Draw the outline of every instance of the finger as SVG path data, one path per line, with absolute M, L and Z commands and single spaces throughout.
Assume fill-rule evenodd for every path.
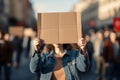
M 38 39 L 34 39 L 33 42 L 40 42 L 40 40 Z
M 33 45 L 36 45 L 41 43 L 38 41 L 33 41 Z
M 40 41 L 40 39 L 39 38 L 35 38 L 34 41 Z
M 34 45 L 36 45 L 34 46 L 41 44 L 38 42 L 33 44 Z

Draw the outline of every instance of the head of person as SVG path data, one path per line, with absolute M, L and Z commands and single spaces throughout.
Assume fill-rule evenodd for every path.
M 110 33 L 110 29 L 109 31 L 108 27 L 105 27 L 104 32 L 104 36 L 105 38 L 109 37 Z
M 117 38 L 117 35 L 115 31 L 111 31 L 110 34 L 110 40 L 113 42 L 115 42 Z
M 97 35 L 97 39 L 99 40 L 103 40 L 103 35 L 102 31 L 98 31 L 96 35 Z
M 4 36 L 4 40 L 6 41 L 10 41 L 10 34 L 6 33 Z
M 46 44 L 44 48 L 46 50 L 44 51 L 52 52 L 50 51 L 55 51 L 55 49 L 60 48 L 58 49 L 68 50 L 72 50 L 73 48 L 74 47 L 70 44 Z
M 90 38 L 90 35 L 88 34 L 85 35 L 85 39 L 88 43 L 91 39 Z

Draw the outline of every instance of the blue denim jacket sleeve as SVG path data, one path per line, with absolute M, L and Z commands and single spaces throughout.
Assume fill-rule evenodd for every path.
M 86 50 L 85 55 L 81 54 L 80 50 L 78 53 L 79 53 L 77 57 L 76 58 L 76 67 L 79 71 L 84 72 L 86 72 L 89 68 L 90 64 L 88 54 Z
M 41 60 L 41 55 L 35 52 L 32 57 L 30 63 L 30 71 L 33 73 L 37 73 L 41 72 L 41 66 L 43 65 L 41 65 L 44 60 L 44 56 L 43 55 Z

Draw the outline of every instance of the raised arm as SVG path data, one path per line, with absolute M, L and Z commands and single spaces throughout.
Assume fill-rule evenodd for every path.
M 35 40 L 34 38 L 33 44 L 35 51 L 33 54 L 31 58 L 30 65 L 30 69 L 32 73 L 40 73 L 41 71 L 42 61 L 44 60 L 41 60 L 45 57 L 43 55 L 41 59 L 41 52 L 40 48 L 42 43 L 41 43 L 40 39 L 36 38 Z
M 80 38 L 78 42 L 79 49 L 78 54 L 76 58 L 76 66 L 78 70 L 82 72 L 86 72 L 89 68 L 90 64 L 88 54 L 86 48 L 86 42 L 84 38 Z

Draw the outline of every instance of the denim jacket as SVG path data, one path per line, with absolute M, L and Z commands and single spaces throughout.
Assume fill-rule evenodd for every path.
M 89 61 L 87 53 L 87 50 L 84 56 L 82 53 L 81 55 L 80 51 L 74 50 L 70 50 L 66 51 L 66 52 L 62 59 L 62 64 L 65 72 L 66 78 L 66 80 L 80 80 L 80 75 L 78 74 L 80 70 L 82 72 L 88 71 L 87 70 L 89 66 Z M 40 79 L 41 80 L 51 80 L 51 78 L 55 64 L 56 62 L 53 56 L 54 53 L 53 52 L 49 53 L 46 53 L 42 54 L 44 53 L 39 54 L 35 52 L 31 59 L 30 64 L 30 69 L 32 73 L 39 73 Z

